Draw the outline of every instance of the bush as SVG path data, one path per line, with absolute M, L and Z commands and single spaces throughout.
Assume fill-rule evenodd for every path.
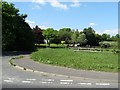
M 113 49 L 112 52 L 115 53 L 120 53 L 120 50 L 117 50 Z
M 109 48 L 110 46 L 110 44 L 108 43 L 101 43 L 101 48 Z

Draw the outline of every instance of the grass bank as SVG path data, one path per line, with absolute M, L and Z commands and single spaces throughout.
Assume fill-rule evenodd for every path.
M 103 71 L 110 72 L 117 72 L 118 70 L 118 55 L 116 54 L 105 52 L 92 52 L 80 51 L 76 51 L 76 52 L 71 49 L 59 49 L 61 48 L 57 49 L 46 48 L 42 49 L 37 50 L 39 51 L 34 52 L 31 54 L 31 58 L 35 61 L 37 61 L 41 63 L 50 64 L 58 66 L 63 66 L 65 67 L 78 69 L 89 70 Z

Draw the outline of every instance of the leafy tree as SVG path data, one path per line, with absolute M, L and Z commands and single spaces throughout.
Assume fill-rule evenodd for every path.
M 108 41 L 110 39 L 110 35 L 105 33 L 103 33 L 102 36 L 102 40 L 104 41 Z
M 78 42 L 77 41 L 77 36 L 75 32 L 74 32 L 71 37 L 71 41 L 74 43 Z
M 99 45 L 99 42 L 96 37 L 95 32 L 93 29 L 94 28 L 89 27 L 87 29 L 86 27 L 83 31 L 83 32 L 86 36 L 88 46 L 89 45 L 94 46 Z
M 120 34 L 116 34 L 116 35 L 111 37 L 110 40 L 113 41 L 119 41 L 120 39 Z
M 82 35 L 81 33 L 77 39 L 77 42 L 79 42 L 81 46 L 86 44 L 87 42 L 86 36 L 83 32 Z
M 44 36 L 42 35 L 42 31 L 44 30 L 41 29 L 36 25 L 35 29 L 34 27 L 33 30 L 35 37 L 35 43 L 42 44 L 40 43 L 44 43 Z
M 44 36 L 47 41 L 48 46 L 50 46 L 50 43 L 54 40 L 56 36 L 53 28 L 47 28 L 47 29 L 43 31 L 43 34 Z
M 29 25 L 27 25 L 29 24 L 25 22 L 25 18 L 28 16 L 25 14 L 23 15 L 22 13 L 20 16 L 19 10 L 14 7 L 14 4 L 10 3 L 10 4 L 6 2 L 2 2 L 2 46 L 3 50 L 13 50 L 22 51 L 33 50 L 34 48 L 34 36 L 32 31 Z
M 55 36 L 54 37 L 51 41 L 51 43 L 59 44 L 61 42 L 59 36 L 58 35 L 58 31 L 57 30 L 53 30 L 55 31 L 53 32 Z
M 59 30 L 58 34 L 61 41 L 66 41 L 64 42 L 69 43 L 71 39 L 72 32 L 70 28 L 63 28 Z
M 120 34 L 116 34 L 116 38 L 120 38 Z
M 96 42 L 101 42 L 102 40 L 102 36 L 98 34 L 95 34 L 96 40 Z
M 80 33 L 79 32 L 77 28 L 75 32 L 77 37 L 78 37 Z
M 71 38 L 72 43 L 77 43 L 77 39 L 80 33 L 79 33 L 78 29 L 72 33 Z

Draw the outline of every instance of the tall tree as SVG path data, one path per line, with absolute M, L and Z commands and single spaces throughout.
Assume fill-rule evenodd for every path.
M 35 36 L 35 43 L 42 44 L 40 43 L 44 43 L 44 37 L 42 33 L 43 30 L 36 25 L 34 29 L 33 27 L 33 31 Z
M 66 43 L 70 43 L 69 42 L 71 39 L 72 32 L 70 28 L 63 28 L 59 30 L 58 34 L 61 41 L 65 41 Z
M 94 46 L 99 45 L 99 41 L 97 40 L 95 39 L 97 39 L 95 34 L 95 30 L 94 32 L 93 28 L 89 27 L 87 29 L 86 27 L 83 31 L 83 32 L 86 36 L 88 46 L 89 45 Z
M 83 33 L 79 35 L 77 39 L 77 42 L 79 42 L 81 46 L 86 44 L 87 42 L 86 35 Z
M 28 16 L 25 14 L 23 15 L 22 13 L 20 16 L 19 10 L 14 7 L 14 4 L 5 2 L 2 2 L 2 42 L 3 40 L 2 45 L 3 50 L 17 50 L 21 51 L 25 50 L 25 51 L 29 50 L 33 50 L 34 48 L 34 36 L 32 31 L 29 25 L 27 25 L 29 24 L 25 22 L 25 18 Z
M 72 43 L 77 43 L 77 39 L 80 33 L 79 34 L 78 28 L 75 32 L 74 30 L 71 36 L 71 39 Z
M 53 43 L 57 44 L 61 43 L 60 39 L 58 35 L 58 31 L 56 30 L 54 30 L 53 35 L 54 33 L 54 37 L 51 41 L 51 43 Z
M 109 40 L 110 39 L 110 35 L 105 33 L 103 33 L 102 36 L 102 40 L 105 41 Z
M 56 34 L 55 36 L 54 29 L 52 28 L 47 28 L 47 29 L 43 31 L 43 34 L 45 38 L 47 41 L 48 46 L 50 46 L 51 41 L 55 38 Z
M 73 43 L 77 43 L 77 36 L 75 32 L 74 32 L 71 37 L 72 44 Z

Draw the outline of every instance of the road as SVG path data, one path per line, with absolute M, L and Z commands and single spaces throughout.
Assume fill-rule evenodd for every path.
M 117 82 L 112 82 L 102 81 L 98 79 L 87 79 L 76 77 L 73 78 L 61 76 L 44 75 L 38 73 L 34 73 L 29 71 L 25 71 L 14 67 L 9 64 L 9 61 L 12 56 L 3 56 L 2 59 L 2 88 L 104 88 L 102 87 L 107 88 L 118 88 L 118 86 Z

